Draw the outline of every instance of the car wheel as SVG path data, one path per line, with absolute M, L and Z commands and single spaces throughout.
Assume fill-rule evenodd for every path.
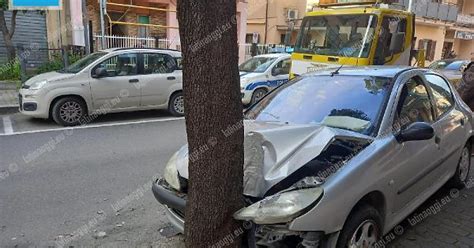
M 172 115 L 177 116 L 183 116 L 184 114 L 184 97 L 182 93 L 183 92 L 180 92 L 173 95 L 170 100 L 169 107 L 169 111 Z
M 72 126 L 79 125 L 81 119 L 87 115 L 87 108 L 85 103 L 80 99 L 76 97 L 64 97 L 54 103 L 52 110 L 52 117 L 55 122 L 60 125 L 65 126 Z
M 360 207 L 354 213 L 350 215 L 343 228 L 340 234 L 337 244 L 337 248 L 347 248 L 370 247 L 376 247 L 377 242 L 381 239 L 382 235 L 382 224 L 381 218 L 379 213 L 376 209 L 368 205 L 364 205 Z
M 463 149 L 458 164 L 455 174 L 449 183 L 450 186 L 458 188 L 464 188 L 469 178 L 471 163 L 471 149 L 469 145 L 466 145 Z
M 254 91 L 252 95 L 251 101 L 251 105 L 252 105 L 256 103 L 261 99 L 267 94 L 267 90 L 265 89 L 258 89 Z

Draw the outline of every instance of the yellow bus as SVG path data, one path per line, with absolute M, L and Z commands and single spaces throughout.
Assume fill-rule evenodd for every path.
M 415 17 L 414 13 L 401 9 L 394 9 L 392 5 L 378 3 L 374 0 L 373 3 L 345 4 L 330 4 L 322 6 L 317 10 L 310 12 L 304 17 L 292 57 L 291 78 L 299 75 L 316 70 L 344 65 L 362 66 L 367 65 L 410 65 L 415 28 Z

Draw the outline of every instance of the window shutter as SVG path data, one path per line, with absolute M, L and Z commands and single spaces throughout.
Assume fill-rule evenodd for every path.
M 433 61 L 435 57 L 436 47 L 436 41 L 432 40 L 431 39 L 430 57 L 430 61 Z

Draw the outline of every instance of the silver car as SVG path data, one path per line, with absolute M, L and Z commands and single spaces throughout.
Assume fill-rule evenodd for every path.
M 50 118 L 61 125 L 70 126 L 88 123 L 100 114 L 153 109 L 165 109 L 177 116 L 182 116 L 184 112 L 184 104 L 182 90 L 182 80 L 181 53 L 173 50 L 157 49 L 110 49 L 89 55 L 63 70 L 45 73 L 34 77 L 25 82 L 19 93 L 20 105 L 20 113 L 37 118 Z
M 248 241 L 250 247 L 256 244 L 266 247 L 279 247 L 278 243 L 291 247 L 382 247 L 380 239 L 449 181 L 453 186 L 462 187 L 469 178 L 471 151 L 473 139 L 472 113 L 444 76 L 429 70 L 404 67 L 359 67 L 307 74 L 277 88 L 246 112 L 245 128 L 244 193 L 249 205 L 234 214 L 235 219 L 253 222 L 256 228 L 250 230 Z M 186 145 L 171 157 L 162 178 L 153 183 L 152 190 L 157 200 L 166 207 L 168 219 L 180 231 L 184 231 L 184 211 L 186 204 L 188 169 L 188 149 Z

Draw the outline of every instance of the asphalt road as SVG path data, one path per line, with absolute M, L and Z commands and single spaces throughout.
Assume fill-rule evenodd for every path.
M 153 197 L 150 189 L 152 179 L 161 173 L 166 162 L 175 151 L 185 143 L 185 131 L 184 120 L 170 117 L 165 114 L 151 111 L 145 113 L 110 115 L 87 126 L 76 129 L 63 129 L 47 121 L 32 120 L 21 116 L 9 116 L 11 130 L 5 129 L 5 120 L 0 121 L 0 197 L 0 247 L 66 245 L 72 244 L 84 238 L 92 237 L 98 234 L 104 225 L 114 225 L 119 233 L 123 230 L 137 229 L 149 227 L 156 240 L 161 238 L 158 232 L 159 228 L 166 224 L 161 208 Z M 119 235 L 124 242 L 128 241 L 127 234 Z M 131 216 L 136 219 L 129 222 Z

